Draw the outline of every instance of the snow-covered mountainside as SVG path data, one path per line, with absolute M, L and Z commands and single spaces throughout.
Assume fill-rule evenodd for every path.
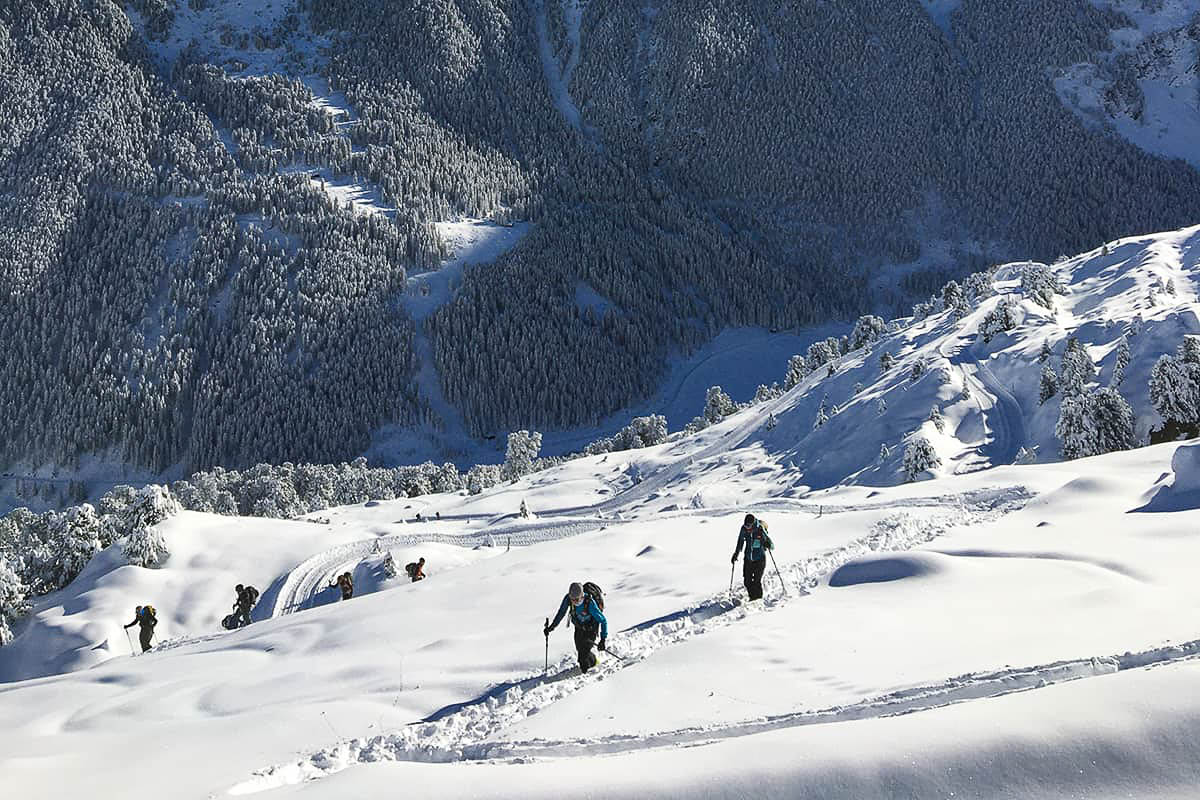
M 170 479 L 212 466 L 426 457 L 465 463 L 494 436 L 529 428 L 569 436 L 660 397 L 666 374 L 729 330 L 799 330 L 872 312 L 891 317 L 945 281 L 1012 258 L 1050 259 L 1123 236 L 1181 227 L 1200 219 L 1200 170 L 1184 160 L 1193 132 L 1195 0 L 1012 0 L 1002 3 L 925 0 L 599 2 L 531 0 L 0 0 L 0 100 L 8 121 L 0 135 L 0 473 L 36 471 L 44 495 L 95 494 L 124 471 Z
M 1146 387 L 1153 365 L 1199 329 L 1195 289 L 1200 228 L 1115 242 L 1054 266 L 1016 263 L 949 289 L 918 318 L 857 327 L 863 346 L 808 369 L 792 388 L 655 447 L 586 456 L 474 494 L 446 493 L 333 508 L 288 521 L 181 512 L 154 526 L 168 555 L 151 569 L 127 564 L 121 541 L 100 552 L 67 587 L 38 599 L 0 655 L 1 754 L 6 785 L 26 797 L 278 796 L 365 797 L 409 784 L 434 797 L 586 797 L 601 783 L 606 796 L 740 797 L 804 792 L 850 798 L 951 794 L 979 797 L 1187 796 L 1198 787 L 1195 692 L 1200 594 L 1192 575 L 1200 550 L 1200 442 L 1168 443 L 1069 461 L 1057 460 L 1059 403 L 1118 387 L 1133 410 L 1127 422 L 1140 440 L 1158 419 Z M 579 674 L 569 630 L 538 636 L 572 579 L 603 586 L 610 635 L 595 672 Z M 765 519 L 774 542 L 763 601 L 749 601 L 730 555 L 746 512 Z M 238 582 L 263 590 L 248 629 L 223 631 Z M 154 646 L 143 656 L 122 626 L 147 602 L 159 611 Z M 904 481 L 900 453 L 923 435 L 938 459 Z M 343 602 L 332 580 L 349 571 L 356 596 Z M 424 557 L 427 579 L 411 584 L 403 565 Z M 1059 391 L 1038 405 L 1046 367 Z M 140 753 L 134 784 L 124 766 L 129 752 Z
M 932 796 L 1185 796 L 1198 785 L 1196 736 L 1197 590 L 1193 566 L 1200 557 L 1200 444 L 1167 444 L 1070 462 L 1003 467 L 888 488 L 846 486 L 792 497 L 790 475 L 754 444 L 738 446 L 740 431 L 774 413 L 760 406 L 673 444 L 582 459 L 476 496 L 440 495 L 331 509 L 317 521 L 268 522 L 184 512 L 159 526 L 171 555 L 157 570 L 128 566 L 105 552 L 65 591 L 43 599 L 15 643 L 0 650 L 5 677 L 30 676 L 0 686 L 0 765 L 7 789 L 23 797 L 371 796 L 409 785 L 435 797 L 542 797 L 609 796 L 736 797 L 813 793 L 826 797 Z M 571 581 L 585 578 L 605 588 L 609 647 L 593 673 L 579 674 L 569 629 L 539 636 Z M 775 542 L 763 601 L 749 602 L 729 558 L 745 512 L 764 518 Z M 161 620 L 154 649 L 135 658 L 120 626 L 145 602 L 156 605 Z M 264 592 L 248 629 L 221 631 L 236 582 L 252 582 Z M 359 594 L 341 602 L 329 579 L 353 571 Z M 401 565 L 424 555 L 428 579 L 407 583 Z M 388 555 L 402 577 L 387 577 Z

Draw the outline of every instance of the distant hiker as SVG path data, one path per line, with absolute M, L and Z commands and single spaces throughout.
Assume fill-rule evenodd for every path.
M 151 649 L 151 641 L 157 621 L 155 607 L 148 605 L 143 606 L 139 605 L 135 609 L 135 619 L 123 627 L 127 630 L 135 625 L 140 625 L 139 639 L 143 653 Z
M 440 516 L 440 511 L 436 511 L 435 514 L 435 518 L 440 521 L 441 517 Z
M 341 592 L 342 600 L 347 600 L 352 598 L 353 594 L 353 580 L 350 572 L 345 572 L 337 577 L 336 584 Z
M 249 625 L 251 621 L 250 613 L 259 596 L 258 590 L 252 586 L 245 586 L 238 584 L 235 588 L 237 595 L 237 601 L 235 607 L 235 618 L 239 625 Z
M 748 513 L 740 530 L 736 548 L 730 563 L 734 564 L 745 545 L 745 558 L 743 566 L 744 583 L 750 600 L 762 599 L 763 594 L 762 579 L 766 564 L 767 550 L 773 550 L 773 544 L 767 532 L 767 525 Z
M 406 565 L 405 569 L 412 582 L 420 581 L 426 577 L 423 571 L 425 560 L 422 556 L 417 562 L 412 562 Z
M 606 648 L 607 621 L 603 613 L 603 594 L 596 584 L 589 582 L 582 584 L 576 582 L 570 584 L 568 592 L 561 602 L 560 607 L 552 622 L 544 627 L 544 635 L 548 637 L 549 633 L 555 629 L 569 611 L 569 624 L 573 623 L 575 627 L 574 637 L 581 671 L 585 673 L 597 663 L 597 656 L 591 650 L 599 633 L 598 649 L 603 652 Z

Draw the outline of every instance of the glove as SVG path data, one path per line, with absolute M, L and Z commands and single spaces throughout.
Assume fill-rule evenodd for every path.
M 544 626 L 544 636 L 547 637 L 552 630 L 552 627 L 548 626 Z
M 737 558 L 737 554 L 735 553 L 731 558 L 731 565 L 736 563 Z
M 598 644 L 598 651 L 606 651 L 606 640 L 602 638 Z

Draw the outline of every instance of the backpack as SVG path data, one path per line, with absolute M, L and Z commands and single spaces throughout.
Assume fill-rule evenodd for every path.
M 260 595 L 259 591 L 254 586 L 247 586 L 243 589 L 247 597 L 250 605 L 254 605 L 257 601 Z
M 143 615 L 148 617 L 151 619 L 156 621 L 156 611 L 154 607 L 150 605 L 144 605 L 142 611 Z
M 601 612 L 604 612 L 604 599 L 603 592 L 599 586 L 593 582 L 583 582 L 582 587 L 585 594 L 593 599 Z

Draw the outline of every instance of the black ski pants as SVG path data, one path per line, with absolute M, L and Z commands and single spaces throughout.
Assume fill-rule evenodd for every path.
M 154 631 L 152 626 L 140 626 L 139 639 L 143 652 L 145 652 L 151 649 L 151 641 Z
M 574 638 L 580 667 L 582 672 L 586 672 L 597 664 L 597 657 L 592 649 L 595 643 L 599 630 L 598 622 L 588 625 L 574 625 Z
M 235 616 L 239 626 L 245 626 L 251 624 L 251 606 L 248 604 L 238 604 Z
M 766 562 L 765 558 L 756 561 L 746 558 L 744 562 L 743 571 L 744 583 L 750 600 L 757 600 L 762 598 L 763 594 L 762 580 L 765 569 Z

